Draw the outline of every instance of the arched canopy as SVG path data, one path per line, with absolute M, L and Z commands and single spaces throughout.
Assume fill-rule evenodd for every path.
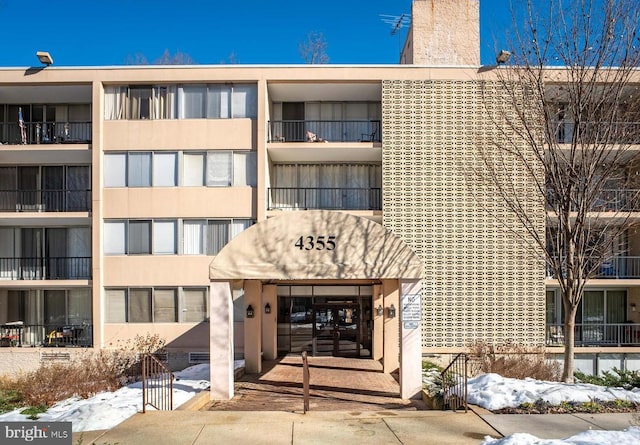
M 254 279 L 259 280 L 376 279 L 420 279 L 422 275 L 422 261 L 400 238 L 374 221 L 346 213 L 318 210 L 311 211 L 287 212 L 259 223 L 242 232 L 223 248 L 210 265 L 210 280 Z

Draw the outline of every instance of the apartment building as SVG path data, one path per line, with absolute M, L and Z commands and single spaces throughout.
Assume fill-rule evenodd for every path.
M 226 398 L 233 394 L 233 359 L 245 358 L 247 372 L 261 373 L 262 362 L 291 352 L 380 359 L 385 372 L 400 371 L 402 396 L 411 397 L 420 387 L 421 355 L 451 356 L 477 341 L 549 346 L 551 352 L 561 352 L 557 325 L 561 323 L 556 283 L 517 234 L 523 230 L 513 213 L 474 182 L 478 140 L 496 134 L 495 125 L 486 118 L 487 100 L 501 100 L 492 69 L 480 70 L 478 0 L 448 0 L 428 9 L 426 1 L 414 1 L 413 24 L 399 66 L 271 66 L 151 66 L 0 69 L 0 311 L 2 371 L 33 368 L 43 360 L 67 359 L 85 348 L 114 348 L 138 335 L 157 334 L 166 339 L 169 365 L 175 368 L 210 360 L 213 397 Z M 630 231 L 617 247 L 603 276 L 589 284 L 579 319 L 588 332 L 577 364 L 588 371 L 589 366 L 640 366 L 640 340 L 631 334 L 640 326 L 636 305 L 640 300 L 636 234 Z M 544 229 L 544 206 L 532 198 L 530 209 Z M 524 172 L 517 187 L 533 196 L 535 187 Z M 487 99 L 486 88 L 495 89 L 494 99 Z M 419 26 L 435 20 L 442 26 Z

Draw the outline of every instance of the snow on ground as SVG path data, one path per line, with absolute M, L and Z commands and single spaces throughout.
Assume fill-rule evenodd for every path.
M 111 429 L 136 413 L 142 411 L 142 382 L 136 382 L 112 392 L 104 392 L 87 399 L 71 398 L 57 403 L 46 412 L 39 415 L 39 421 L 71 421 L 73 432 Z M 174 407 L 178 407 L 193 397 L 197 393 L 210 386 L 210 364 L 199 364 L 174 373 L 175 377 L 173 385 L 173 399 Z M 16 410 L 0 415 L 0 421 L 25 421 L 29 419 L 24 415 L 20 414 L 21 408 Z M 244 360 L 234 362 L 234 368 L 244 367 Z
M 630 401 L 640 404 L 640 389 L 629 390 L 605 387 L 589 384 L 571 384 L 542 381 L 531 379 L 519 380 L 503 377 L 497 374 L 484 374 L 468 380 L 468 403 L 476 404 L 490 410 L 496 410 L 508 407 L 517 407 L 526 402 L 533 403 L 537 400 L 541 399 L 553 405 L 558 405 L 564 401 L 569 402 L 610 401 L 618 399 Z
M 517 433 L 506 437 L 502 439 L 496 439 L 486 438 L 480 445 L 607 445 L 636 444 L 640 443 L 640 427 L 632 427 L 623 431 L 610 431 L 590 430 L 562 440 L 540 439 L 527 433 Z

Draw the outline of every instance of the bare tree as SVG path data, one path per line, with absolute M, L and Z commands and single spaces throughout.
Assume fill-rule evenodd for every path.
M 173 54 L 166 48 L 162 55 L 151 62 L 154 65 L 191 65 L 196 63 L 189 54 L 177 51 Z M 148 59 L 143 53 L 136 53 L 133 55 L 128 55 L 125 60 L 125 64 L 130 65 L 146 65 L 150 64 Z
M 639 168 L 632 145 L 639 143 L 640 79 L 638 70 L 640 55 L 638 33 L 640 6 L 636 0 L 551 0 L 546 10 L 536 10 L 544 3 L 527 0 L 525 8 L 514 22 L 516 28 L 511 60 L 508 65 L 489 71 L 485 91 L 500 94 L 500 100 L 485 98 L 487 116 L 493 116 L 494 129 L 500 137 L 484 139 L 478 144 L 482 167 L 479 171 L 488 186 L 516 217 L 524 229 L 522 239 L 546 262 L 548 273 L 557 280 L 563 306 L 564 365 L 562 379 L 567 382 L 573 382 L 576 316 L 587 281 L 602 273 L 606 264 L 620 247 L 618 241 L 630 227 L 629 211 L 640 211 L 640 199 L 630 188 L 639 188 L 638 174 Z M 533 194 L 524 193 L 518 189 L 515 177 L 524 174 L 531 181 Z M 533 202 L 546 207 L 546 221 L 541 221 L 539 212 L 531 212 Z M 598 331 L 603 340 L 608 335 L 606 331 Z M 588 335 L 587 327 L 579 335 Z
M 299 43 L 298 47 L 299 53 L 305 63 L 312 64 L 325 64 L 329 62 L 329 58 L 326 52 L 328 45 L 324 36 L 321 32 L 312 31 L 308 33 L 306 40 Z

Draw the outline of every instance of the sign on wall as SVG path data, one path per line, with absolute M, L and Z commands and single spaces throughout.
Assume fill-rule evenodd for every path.
M 421 320 L 421 296 L 420 292 L 415 294 L 408 294 L 402 295 L 401 302 L 401 319 L 405 329 L 417 329 Z

